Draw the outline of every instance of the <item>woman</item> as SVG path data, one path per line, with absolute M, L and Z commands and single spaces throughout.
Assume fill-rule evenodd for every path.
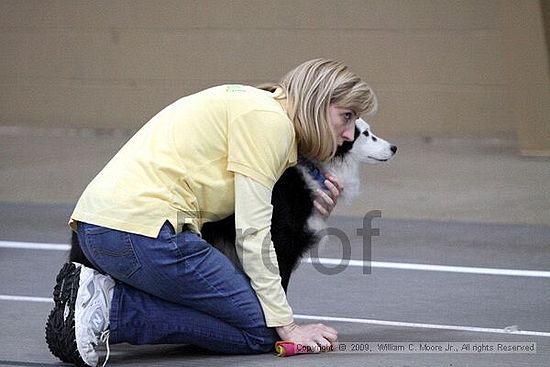
M 97 345 L 109 338 L 111 343 L 127 342 L 133 344 L 186 343 L 225 353 L 257 353 L 270 351 L 277 339 L 290 340 L 311 348 L 327 347 L 338 339 L 336 330 L 325 325 L 296 325 L 280 281 L 276 258 L 270 238 L 271 190 L 283 171 L 296 163 L 298 154 L 315 162 L 330 159 L 339 145 L 354 138 L 354 123 L 360 114 L 372 112 L 376 107 L 376 100 L 370 87 L 341 63 L 322 58 L 303 63 L 286 75 L 272 92 L 241 85 L 225 85 L 211 88 L 179 100 L 165 108 L 140 129 L 92 181 L 81 196 L 71 217 L 70 226 L 76 231 L 84 254 L 101 273 L 78 264 L 66 264 L 58 275 L 54 295 L 55 306 L 48 320 L 46 338 L 51 351 L 62 360 L 80 365 L 96 366 L 98 362 Z M 228 259 L 199 236 L 204 222 L 218 220 L 235 213 L 238 251 L 244 273 L 236 269 Z M 336 178 L 329 176 L 326 182 L 330 192 L 320 194 L 314 206 L 328 216 L 342 188 Z

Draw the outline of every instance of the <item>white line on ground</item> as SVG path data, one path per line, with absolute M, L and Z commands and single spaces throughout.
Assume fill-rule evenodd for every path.
M 344 266 L 361 267 L 381 268 L 403 270 L 430 271 L 487 275 L 515 276 L 526 277 L 550 278 L 550 271 L 526 270 L 495 268 L 487 268 L 425 264 L 413 263 L 384 262 L 376 261 L 368 261 L 322 258 L 315 259 L 309 258 L 304 258 L 301 262 L 306 263 L 336 266 L 340 265 Z M 66 251 L 70 250 L 70 245 L 64 244 L 56 244 L 6 241 L 0 241 L 0 248 L 28 249 L 39 250 L 47 250 Z
M 66 251 L 70 250 L 70 245 L 66 244 L 39 243 L 24 242 L 6 241 L 0 241 L 0 248 L 26 249 L 41 250 L 51 250 Z
M 52 298 L 40 297 L 20 296 L 8 295 L 0 295 L 0 300 L 9 301 L 17 301 L 28 302 L 49 303 L 53 303 L 53 299 Z
M 316 259 L 306 258 L 302 260 L 303 263 L 320 264 L 325 265 L 361 267 L 382 268 L 404 270 L 430 271 L 489 275 L 514 276 L 550 278 L 550 271 L 524 270 L 493 268 L 467 267 L 461 266 L 454 266 L 438 265 L 411 263 L 382 262 L 376 261 L 367 261 L 321 258 Z
M 368 319 L 322 316 L 308 315 L 297 315 L 295 314 L 293 318 L 305 320 L 315 320 L 337 322 L 343 322 L 365 324 L 385 326 L 396 327 L 421 328 L 430 329 L 435 329 L 483 333 L 494 333 L 516 335 L 533 336 L 550 337 L 550 332 L 545 332 L 521 330 L 490 328 L 450 325 L 432 324 L 416 323 L 389 321 Z
M 516 335 L 546 337 L 550 337 L 550 332 L 531 331 L 523 330 L 512 330 L 493 328 L 487 328 L 466 326 L 431 324 L 403 322 L 379 320 L 355 318 L 336 317 L 312 315 L 305 315 L 295 314 L 293 318 L 305 320 L 314 320 L 334 322 L 340 322 L 375 325 L 391 327 L 414 328 L 450 330 L 456 331 L 482 333 L 492 333 Z M 15 301 L 24 302 L 47 303 L 53 303 L 53 299 L 45 297 L 18 296 L 10 295 L 0 295 L 0 301 Z

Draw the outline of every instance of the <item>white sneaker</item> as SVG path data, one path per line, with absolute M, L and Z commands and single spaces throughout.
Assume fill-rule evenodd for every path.
M 46 327 L 46 340 L 52 353 L 63 361 L 73 363 L 79 366 L 97 366 L 99 358 L 96 348 L 104 342 L 107 346 L 107 357 L 104 366 L 109 356 L 108 338 L 109 334 L 109 314 L 115 282 L 111 277 L 101 274 L 97 271 L 77 263 L 66 263 L 57 277 L 57 283 L 54 289 L 54 298 L 55 306 L 50 314 Z

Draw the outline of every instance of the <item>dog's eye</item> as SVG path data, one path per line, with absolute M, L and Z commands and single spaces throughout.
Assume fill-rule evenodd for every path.
M 368 130 L 364 131 L 363 133 L 366 137 L 370 137 L 368 136 L 370 135 Z
M 375 143 L 377 140 L 378 140 L 373 134 L 372 139 Z

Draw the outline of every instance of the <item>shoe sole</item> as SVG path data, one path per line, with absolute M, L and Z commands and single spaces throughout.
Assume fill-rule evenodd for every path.
M 48 347 L 52 354 L 64 362 L 72 363 L 78 366 L 85 367 L 90 367 L 82 359 L 77 348 L 75 333 L 75 306 L 79 284 L 81 267 L 71 263 L 65 263 L 56 278 L 56 284 L 54 288 L 53 294 L 55 306 L 48 317 L 45 330 L 45 336 Z

